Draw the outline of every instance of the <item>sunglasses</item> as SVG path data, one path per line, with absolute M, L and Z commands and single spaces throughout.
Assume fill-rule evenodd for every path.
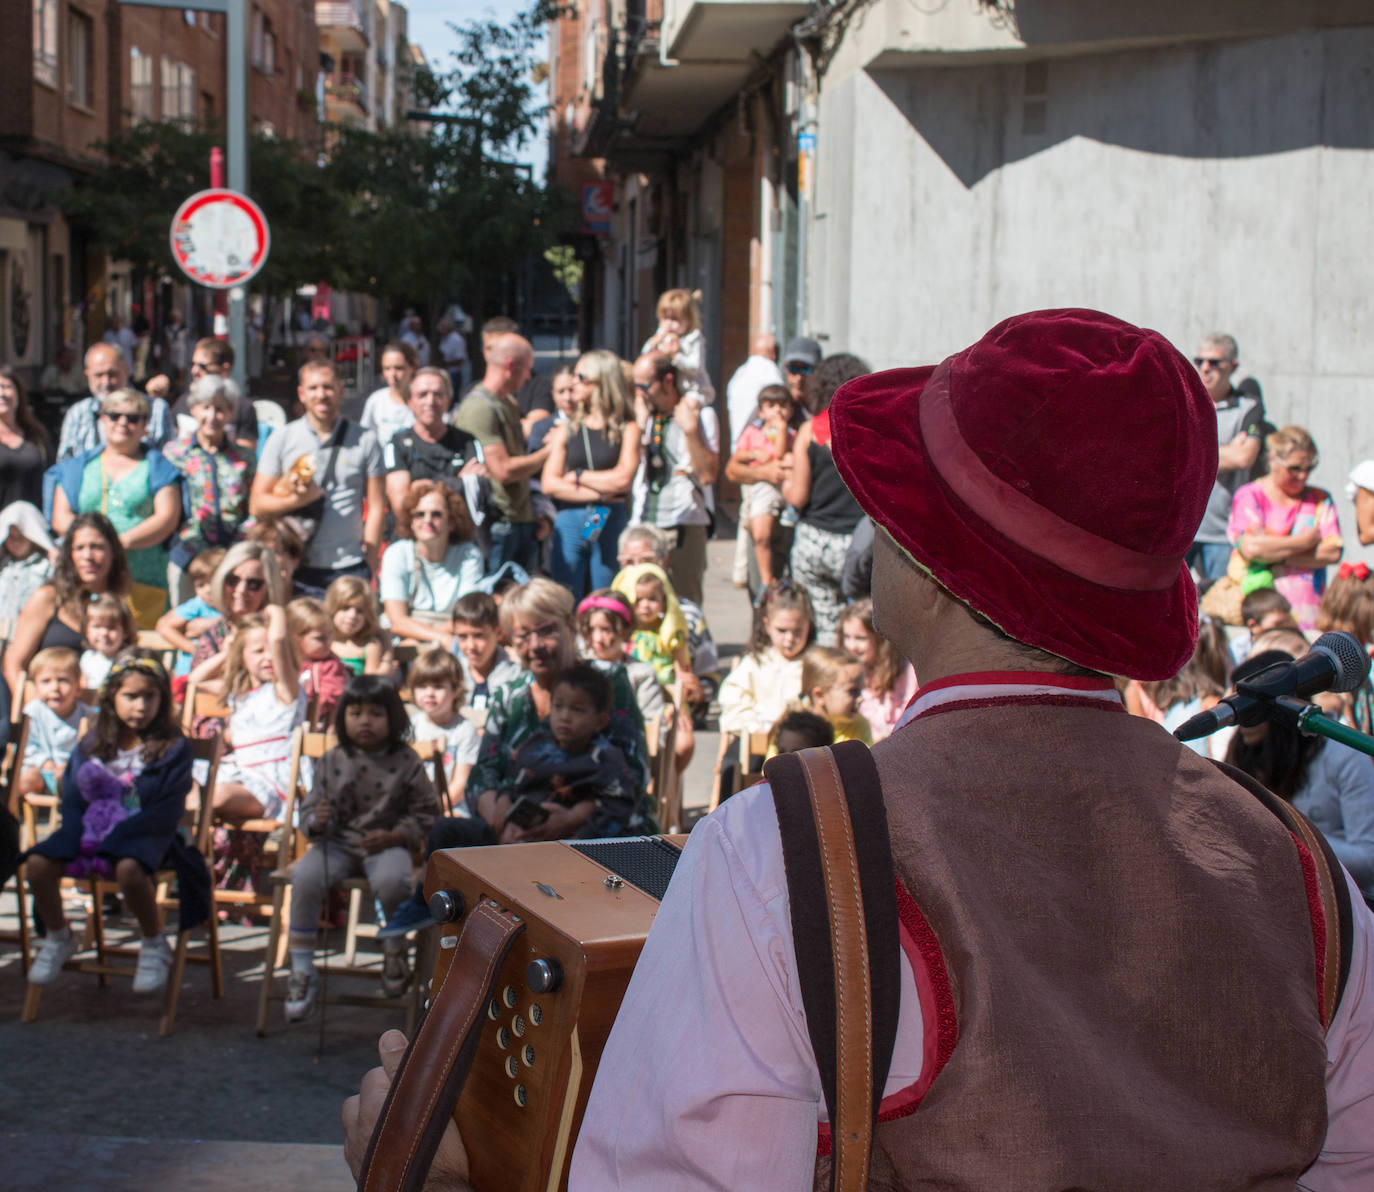
M 634 387 L 638 392 L 646 393 L 651 390 L 654 382 L 647 383 L 635 382 Z
M 595 384 L 595 378 L 582 375 L 580 372 L 574 372 L 574 377 L 575 381 L 585 384 Z
M 116 411 L 112 412 L 105 412 L 104 416 L 112 422 L 123 422 L 132 425 L 140 425 L 147 421 L 147 415 L 123 411 Z
M 803 376 L 808 375 L 813 371 L 813 366 L 803 362 L 788 362 L 785 366 L 787 372 L 792 375 L 799 375 Z
M 1194 357 L 1193 360 L 1195 367 L 1200 368 L 1207 366 L 1217 369 L 1231 362 L 1228 358 Z
M 437 522 L 443 520 L 445 513 L 438 511 L 422 511 L 418 510 L 411 514 L 412 521 L 433 521 Z
M 1291 474 L 1309 475 L 1315 468 L 1315 463 L 1308 465 L 1292 465 L 1280 462 L 1276 467 Z
M 265 580 L 257 577 L 245 578 L 231 574 L 224 579 L 224 586 L 227 591 L 235 591 L 241 584 L 247 593 L 257 593 L 263 590 L 265 586 Z

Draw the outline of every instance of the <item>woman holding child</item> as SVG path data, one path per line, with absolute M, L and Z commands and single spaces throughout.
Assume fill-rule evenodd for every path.
M 473 540 L 473 529 L 464 499 L 456 489 L 435 480 L 419 480 L 412 483 L 397 516 L 397 538 L 383 554 L 379 592 L 392 632 L 397 636 L 450 648 L 454 641 L 451 611 L 457 600 L 477 587 L 484 573 L 484 554 Z
M 4 658 L 5 679 L 12 692 L 33 656 L 41 649 L 64 647 L 80 652 L 85 649 L 85 609 L 92 598 L 109 592 L 126 597 L 130 586 L 129 567 L 123 545 L 112 524 L 101 513 L 85 513 L 70 519 L 51 582 L 39 587 L 18 618 Z

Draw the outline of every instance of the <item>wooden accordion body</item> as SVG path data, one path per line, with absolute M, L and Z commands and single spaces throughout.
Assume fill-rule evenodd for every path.
M 571 1157 L 600 1056 L 650 926 L 686 838 L 681 836 L 556 842 L 438 851 L 429 860 L 426 897 L 444 890 L 456 892 L 469 909 L 489 900 L 523 920 L 527 927 L 511 947 L 490 1000 L 474 1060 L 454 1115 L 468 1151 L 473 1185 L 485 1192 L 552 1192 L 566 1187 Z M 463 921 L 443 924 L 434 977 L 436 990 L 446 973 Z

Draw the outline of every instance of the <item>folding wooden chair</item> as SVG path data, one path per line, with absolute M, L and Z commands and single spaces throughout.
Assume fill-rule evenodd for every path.
M 4 753 L 3 772 L 0 776 L 4 792 L 4 804 L 8 812 L 20 826 L 19 844 L 22 851 L 34 843 L 26 829 L 23 802 L 18 786 L 29 733 L 29 720 L 21 714 L 19 722 L 11 724 L 8 745 Z M 25 904 L 26 889 L 24 867 L 21 862 L 16 871 L 15 880 L 18 926 L 16 930 L 0 932 L 0 942 L 19 944 L 25 972 L 32 960 L 28 910 Z
M 138 957 L 137 945 L 114 945 L 107 941 L 102 902 L 104 895 L 119 892 L 115 879 L 93 875 L 77 879 L 63 878 L 63 887 L 81 887 L 89 895 L 90 911 L 81 952 L 95 950 L 94 958 L 83 959 L 80 953 L 67 962 L 65 969 L 96 974 L 100 988 L 108 987 L 111 975 L 132 976 L 136 965 L 116 962 Z M 159 1025 L 159 1035 L 164 1037 L 172 1033 L 185 968 L 188 961 L 210 965 L 213 996 L 223 997 L 223 973 L 217 925 L 212 907 L 207 930 L 207 954 L 194 956 L 188 953 L 191 932 L 178 930 Z M 208 775 L 201 800 L 194 806 L 189 806 L 182 822 L 204 857 L 209 853 L 211 797 L 220 759 L 220 738 L 191 740 L 194 759 L 208 763 Z M 170 893 L 176 874 L 170 870 L 160 870 L 154 875 L 155 895 L 166 926 L 169 921 L 168 911 L 179 909 L 179 897 Z M 37 1019 L 43 987 L 28 984 L 21 1021 L 29 1024 Z
M 717 809 L 721 800 L 762 779 L 762 768 L 770 743 L 768 731 L 741 733 L 736 740 L 737 760 L 730 791 L 722 793 L 720 780 L 715 784 L 708 813 Z M 717 774 L 719 775 L 721 763 L 728 754 L 730 738 L 722 736 L 721 756 L 717 764 Z
M 140 648 L 156 654 L 169 675 L 173 673 L 178 648 L 155 630 L 139 630 L 137 636 L 137 643 Z
M 379 981 L 383 969 L 377 962 L 357 964 L 356 947 L 358 939 L 370 935 L 359 922 L 363 901 L 371 892 L 365 877 L 349 877 L 332 884 L 347 891 L 349 898 L 349 917 L 345 933 L 344 950 L 338 963 L 316 957 L 316 969 L 321 972 L 321 981 L 316 1000 L 319 1005 L 341 1004 L 396 1009 L 401 999 L 331 990 L 329 986 L 334 979 L 359 977 Z M 285 1001 L 285 994 L 275 989 L 277 972 L 286 962 L 291 905 L 291 867 L 305 852 L 306 842 L 303 831 L 288 830 L 289 848 L 284 848 L 276 871 L 271 875 L 274 891 L 271 927 L 265 953 L 256 1027 L 258 1036 L 266 1036 L 271 1002 Z M 305 793 L 300 777 L 304 758 L 317 761 L 337 743 L 333 734 L 313 733 L 298 728 L 293 737 L 291 766 L 284 820 L 287 825 L 294 824 Z M 410 988 L 405 998 L 407 1035 L 413 1031 L 421 1006 L 426 946 L 423 932 Z

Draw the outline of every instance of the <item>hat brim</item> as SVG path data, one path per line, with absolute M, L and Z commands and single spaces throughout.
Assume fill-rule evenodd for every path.
M 1116 589 L 1075 575 L 1032 553 L 973 513 L 948 487 L 928 457 L 917 414 L 920 397 L 935 367 L 890 370 L 854 379 L 838 389 L 829 407 L 833 454 L 838 471 L 860 506 L 918 566 L 927 571 L 952 595 L 1017 640 L 1096 671 L 1143 680 L 1162 680 L 1177 674 L 1193 655 L 1198 627 L 1197 591 L 1186 563 L 1180 563 L 1177 579 L 1166 588 L 1148 591 Z

